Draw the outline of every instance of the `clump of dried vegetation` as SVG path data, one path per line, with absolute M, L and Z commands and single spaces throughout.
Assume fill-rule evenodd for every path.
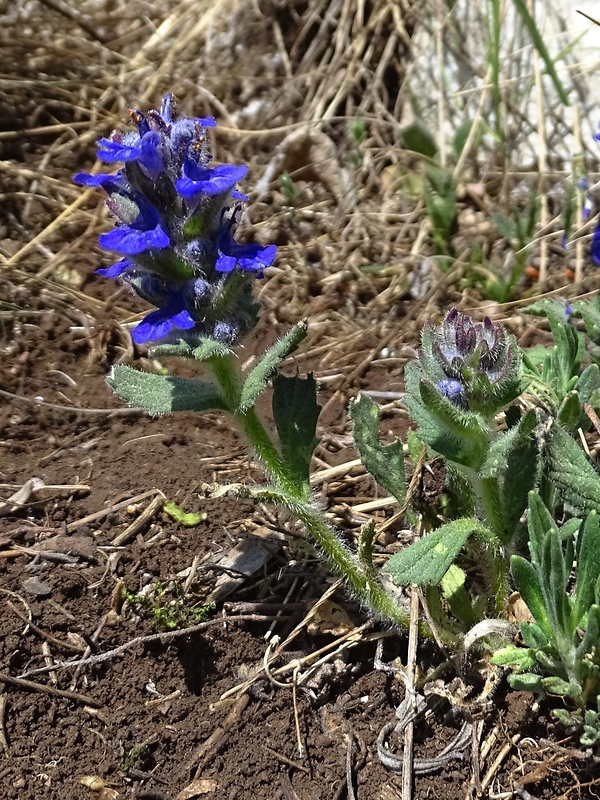
M 506 318 L 525 296 L 554 289 L 570 295 L 595 288 L 596 276 L 587 259 L 581 199 L 569 189 L 575 178 L 594 168 L 593 118 L 584 65 L 557 17 L 551 26 L 544 11 L 542 34 L 557 63 L 571 105 L 564 105 L 512 3 L 499 3 L 496 32 L 493 11 L 498 4 L 388 2 L 356 3 L 352 0 L 239 3 L 234 0 L 208 2 L 85 2 L 75 7 L 59 0 L 7 5 L 0 35 L 4 40 L 0 91 L 3 212 L 0 218 L 0 253 L 7 296 L 18 307 L 24 288 L 91 320 L 105 304 L 87 290 L 94 268 L 103 260 L 95 239 L 107 222 L 100 200 L 91 192 L 81 193 L 69 180 L 75 169 L 92 165 L 94 141 L 122 124 L 126 107 L 152 107 L 167 89 L 174 92 L 183 113 L 215 115 L 220 120 L 213 143 L 215 159 L 251 162 L 253 237 L 280 246 L 279 262 L 265 282 L 261 298 L 283 323 L 309 313 L 320 338 L 331 337 L 334 349 L 342 329 L 354 343 L 367 323 L 386 338 L 399 317 L 414 319 L 414 329 L 452 303 L 471 311 L 484 304 L 495 318 Z M 566 253 L 561 245 L 566 216 L 577 236 Z M 128 317 L 127 298 L 117 295 L 112 312 L 118 320 Z

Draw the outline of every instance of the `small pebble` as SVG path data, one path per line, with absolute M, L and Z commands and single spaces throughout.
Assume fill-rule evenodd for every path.
M 47 582 L 43 581 L 36 577 L 31 577 L 23 580 L 23 588 L 30 594 L 40 598 L 49 597 L 52 593 L 52 587 Z

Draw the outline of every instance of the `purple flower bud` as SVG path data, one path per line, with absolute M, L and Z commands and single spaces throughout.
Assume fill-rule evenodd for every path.
M 469 316 L 452 309 L 438 328 L 428 323 L 423 330 L 420 360 L 423 376 L 457 407 L 472 410 L 495 410 L 516 397 L 520 390 L 520 379 L 521 363 L 514 340 L 502 325 L 495 324 L 487 317 L 480 323 L 475 323 Z
M 212 335 L 212 338 L 224 344 L 231 344 L 236 341 L 239 331 L 239 326 L 234 323 L 224 321 L 220 321 L 215 324 Z
M 186 282 L 183 287 L 182 290 L 188 304 L 193 307 L 197 307 L 203 302 L 209 299 L 212 286 L 208 281 L 201 278 L 196 278 Z
M 448 378 L 438 381 L 437 387 L 441 394 L 451 401 L 455 405 L 462 408 L 466 407 L 466 403 L 465 388 L 460 381 Z

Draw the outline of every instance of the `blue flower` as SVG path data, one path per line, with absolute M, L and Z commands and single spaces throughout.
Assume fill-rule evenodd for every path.
M 77 184 L 95 188 L 102 188 L 109 194 L 114 191 L 118 191 L 125 190 L 128 185 L 123 170 L 121 170 L 114 175 L 106 174 L 93 174 L 82 172 L 77 173 L 72 180 Z
M 98 158 L 106 163 L 125 162 L 125 163 L 135 161 L 142 166 L 150 177 L 156 178 L 164 168 L 159 148 L 161 137 L 157 131 L 148 130 L 142 137 L 133 135 L 130 141 L 127 136 L 122 142 L 105 138 L 98 140 Z
M 83 186 L 102 189 L 107 195 L 107 206 L 116 219 L 116 227 L 98 237 L 102 247 L 124 256 L 111 265 L 97 270 L 99 276 L 124 280 L 141 297 L 156 307 L 131 334 L 139 344 L 175 336 L 192 344 L 207 336 L 233 345 L 252 328 L 258 318 L 250 284 L 275 260 L 276 247 L 236 243 L 234 234 L 242 203 L 249 199 L 234 187 L 247 173 L 247 166 L 222 165 L 210 166 L 212 157 L 207 147 L 207 130 L 217 124 L 213 118 L 174 117 L 172 95 L 167 94 L 158 110 L 130 112 L 136 130 L 125 134 L 117 131 L 98 142 L 98 158 L 106 164 L 123 163 L 123 167 L 113 175 L 78 172 L 73 181 Z M 234 270 L 240 272 L 244 278 L 229 279 Z
M 164 230 L 163 223 L 158 212 L 142 195 L 136 195 L 135 199 L 129 198 L 133 203 L 133 207 L 138 213 L 130 224 L 123 224 L 104 234 L 100 235 L 99 242 L 102 247 L 108 250 L 113 250 L 124 255 L 137 255 L 153 248 L 162 249 L 169 247 L 171 243 L 168 233 Z M 113 198 L 118 202 L 118 198 Z
M 215 127 L 217 123 L 214 117 L 200 118 L 191 118 L 183 117 L 179 120 L 173 121 L 172 111 L 173 97 L 172 93 L 168 93 L 163 99 L 159 113 L 160 118 L 168 125 L 173 125 L 171 132 L 171 137 L 175 131 L 192 128 L 210 128 Z
M 219 194 L 228 191 L 247 174 L 248 168 L 244 166 L 223 165 L 212 168 L 203 167 L 190 161 L 186 161 L 183 168 L 184 176 L 176 182 L 176 191 L 182 196 L 188 198 L 203 193 L 209 195 Z
M 129 259 L 124 259 L 106 268 L 100 268 L 95 271 L 95 273 L 103 277 L 115 278 L 122 277 L 126 270 L 133 268 L 135 268 L 135 263 Z
M 590 248 L 590 252 L 592 259 L 595 264 L 600 266 L 600 221 L 594 231 Z
M 239 244 L 233 239 L 232 232 L 235 223 L 233 219 L 225 222 L 220 227 L 218 237 L 218 255 L 215 268 L 218 272 L 229 273 L 237 267 L 244 271 L 257 273 L 257 276 L 262 276 L 262 270 L 272 265 L 277 249 L 275 245 L 262 246 L 257 244 Z
M 195 326 L 196 322 L 190 314 L 188 310 L 183 307 L 183 298 L 173 295 L 171 302 L 147 315 L 137 327 L 132 330 L 132 338 L 138 344 L 143 344 L 166 337 L 175 328 L 183 330 L 189 330 Z

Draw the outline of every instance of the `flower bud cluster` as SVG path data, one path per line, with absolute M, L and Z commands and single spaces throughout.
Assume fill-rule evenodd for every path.
M 102 188 L 108 196 L 107 205 L 117 221 L 116 227 L 98 238 L 102 247 L 116 252 L 123 257 L 110 267 L 97 270 L 97 274 L 124 280 L 143 298 L 157 307 L 131 332 L 135 342 L 142 343 L 157 340 L 183 340 L 191 344 L 206 336 L 233 345 L 250 330 L 256 321 L 256 307 L 251 297 L 253 277 L 261 278 L 264 269 L 272 264 L 276 253 L 276 245 L 240 244 L 233 238 L 247 198 L 233 187 L 247 174 L 247 166 L 209 166 L 212 157 L 208 149 L 206 131 L 217 124 L 213 118 L 173 117 L 173 100 L 170 94 L 164 98 L 160 110 L 130 112 L 137 130 L 124 134 L 118 131 L 98 142 L 98 158 L 108 164 L 123 162 L 124 166 L 115 175 L 78 173 L 73 180 L 80 185 Z
M 452 308 L 438 328 L 428 322 L 423 329 L 420 361 L 423 377 L 436 387 L 438 391 L 454 405 L 466 411 L 494 412 L 518 395 L 520 389 L 521 361 L 515 340 L 501 324 L 495 324 L 487 317 L 480 323 L 476 323 L 467 315 Z

